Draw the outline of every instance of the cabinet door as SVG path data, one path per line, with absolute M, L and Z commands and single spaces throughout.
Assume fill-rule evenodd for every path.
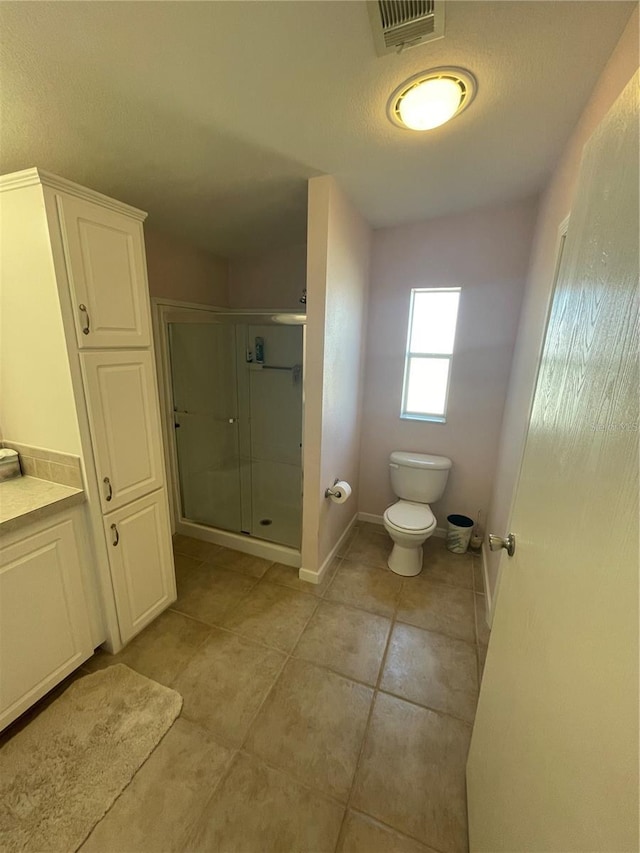
M 71 290 L 77 339 L 79 348 L 144 347 L 150 345 L 150 329 L 148 309 L 148 292 L 142 223 L 123 214 L 72 196 L 59 195 L 57 199 L 61 230 Z
M 72 519 L 65 518 L 36 533 L 32 533 L 3 548 L 0 560 L 0 730 L 7 725 L 93 654 L 87 606 L 84 596 L 79 555 Z
M 162 443 L 154 368 L 150 351 L 134 351 L 127 352 L 82 353 L 80 357 L 95 460 L 101 489 L 102 511 L 110 512 L 163 486 Z
M 104 522 L 107 539 L 114 592 L 122 641 L 127 642 L 177 599 L 166 492 L 162 489 L 153 494 L 105 517 Z

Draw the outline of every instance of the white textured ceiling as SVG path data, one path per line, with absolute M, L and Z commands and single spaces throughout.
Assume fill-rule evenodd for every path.
M 0 3 L 2 107 L 0 137 L 0 172 L 8 172 L 37 165 L 150 211 L 150 222 L 225 256 L 305 239 L 306 177 L 324 173 L 336 175 L 368 220 L 376 227 L 420 219 L 530 194 L 541 189 L 635 5 L 629 2 L 446 0 L 445 38 L 397 55 L 375 56 L 366 6 L 361 2 L 273 2 L 4 2 Z M 430 133 L 415 134 L 393 127 L 385 115 L 386 98 L 399 83 L 419 70 L 447 64 L 466 67 L 476 75 L 479 86 L 474 104 L 451 123 Z

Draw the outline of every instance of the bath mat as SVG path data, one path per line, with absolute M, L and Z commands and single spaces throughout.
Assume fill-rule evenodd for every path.
M 117 664 L 77 680 L 64 693 L 20 731 L 0 751 L 0 850 L 4 853 L 77 850 L 161 740 L 180 713 L 183 699 L 179 694 L 135 672 L 123 664 Z

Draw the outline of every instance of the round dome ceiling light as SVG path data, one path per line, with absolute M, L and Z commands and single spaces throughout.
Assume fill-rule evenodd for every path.
M 389 100 L 387 107 L 388 116 L 394 124 L 405 129 L 420 131 L 428 130 L 438 127 L 463 111 L 472 101 L 476 92 L 476 80 L 470 72 L 456 68 L 436 68 L 413 76 L 396 89 Z

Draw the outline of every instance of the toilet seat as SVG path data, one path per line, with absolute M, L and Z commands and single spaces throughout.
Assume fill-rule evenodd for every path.
M 417 534 L 426 533 L 433 529 L 437 523 L 429 505 L 400 500 L 388 507 L 384 514 L 384 520 L 391 527 L 399 531 Z

